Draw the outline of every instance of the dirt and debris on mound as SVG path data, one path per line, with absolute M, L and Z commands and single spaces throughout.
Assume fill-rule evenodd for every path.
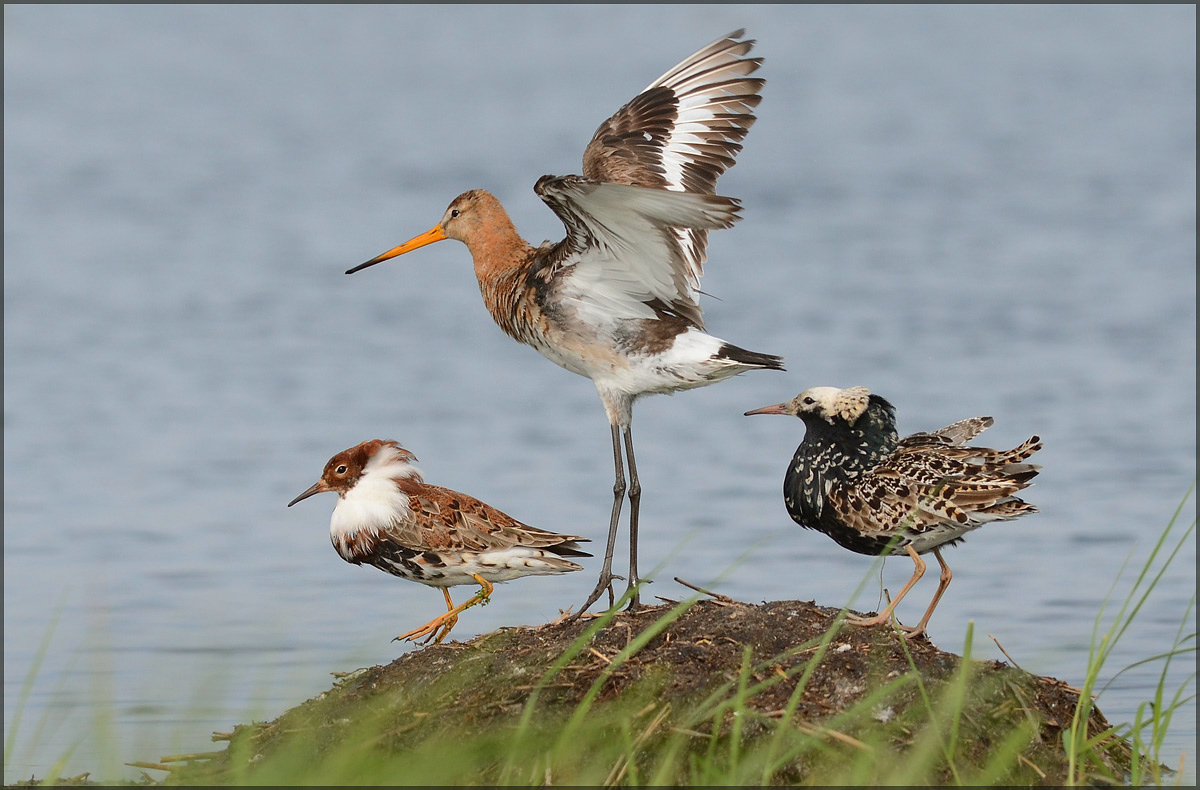
M 923 772 L 911 775 L 914 783 L 1064 784 L 1069 769 L 1060 733 L 1070 725 L 1078 702 L 1078 690 L 995 661 L 972 661 L 964 677 L 962 659 L 923 639 L 905 640 L 893 629 L 835 624 L 839 610 L 793 600 L 748 604 L 721 598 L 647 607 L 594 620 L 559 621 L 538 627 L 505 628 L 467 641 L 424 647 L 390 663 L 347 674 L 328 691 L 271 721 L 236 727 L 226 750 L 170 769 L 167 784 L 278 782 L 297 777 L 334 782 L 379 781 L 356 774 L 366 762 L 404 764 L 408 783 L 416 775 L 441 784 L 513 781 L 502 769 L 514 738 L 526 737 L 521 764 L 536 763 L 546 772 L 517 780 L 569 784 L 636 783 L 649 776 L 675 784 L 710 780 L 717 762 L 735 778 L 750 765 L 754 776 L 773 783 L 846 783 L 847 760 L 867 759 L 867 781 L 894 776 L 906 755 L 924 754 Z M 1073 777 L 1103 784 L 1118 780 L 1129 760 L 1128 745 L 1113 736 L 1102 714 L 1092 707 L 1087 732 L 1105 742 L 1087 772 Z M 465 743 L 489 755 L 473 764 Z

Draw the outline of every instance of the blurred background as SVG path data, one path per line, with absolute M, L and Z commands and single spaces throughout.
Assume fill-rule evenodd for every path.
M 137 776 L 124 762 L 213 748 L 210 732 L 272 717 L 329 687 L 332 673 L 389 661 L 414 647 L 389 640 L 442 611 L 438 592 L 339 560 L 326 537 L 333 496 L 284 505 L 316 480 L 329 456 L 368 438 L 395 438 L 419 456 L 428 481 L 468 492 L 537 527 L 589 535 L 602 553 L 613 485 L 608 426 L 593 386 L 505 337 L 483 308 L 465 247 L 449 241 L 346 278 L 343 271 L 434 225 L 455 195 L 478 186 L 498 194 L 529 241 L 562 238 L 562 226 L 531 190 L 539 175 L 579 173 L 582 150 L 601 121 L 679 60 L 737 27 L 757 39 L 767 87 L 744 151 L 717 189 L 744 202 L 744 221 L 710 237 L 704 304 L 710 332 L 742 347 L 787 356 L 787 373 L 753 373 L 704 389 L 638 402 L 634 425 L 643 488 L 641 568 L 656 580 L 645 597 L 686 598 L 673 576 L 746 601 L 800 599 L 872 610 L 912 572 L 904 557 L 882 568 L 789 521 L 781 497 L 783 473 L 804 431 L 799 420 L 741 415 L 816 385 L 866 385 L 897 405 L 901 433 L 929 430 L 975 414 L 997 419 L 980 441 L 1005 448 L 1040 433 L 1044 471 L 1028 494 L 1042 513 L 980 530 L 945 556 L 956 576 L 929 629 L 939 647 L 961 653 L 972 621 L 975 657 L 1004 659 L 991 635 L 1022 668 L 1080 684 L 1097 620 L 1107 628 L 1177 508 L 1176 537 L 1194 520 L 1196 351 L 1195 6 L 6 6 L 4 10 L 4 665 L 5 781 L 91 771 L 93 780 Z M 1194 635 L 1195 539 L 1188 540 L 1104 668 L 1099 706 L 1112 723 L 1130 722 L 1162 678 L 1162 662 L 1120 669 L 1170 649 L 1181 631 Z M 468 611 L 452 635 L 461 641 L 504 625 L 541 624 L 587 597 L 600 559 L 568 577 L 526 579 L 498 587 L 489 606 Z M 1195 778 L 1195 696 L 1172 724 L 1167 756 Z M 900 619 L 914 623 L 937 586 L 934 573 L 900 606 Z M 1193 654 L 1167 669 L 1167 690 L 1194 685 Z

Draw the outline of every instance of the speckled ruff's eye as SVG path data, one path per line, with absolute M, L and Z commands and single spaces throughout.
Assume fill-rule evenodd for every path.
M 347 473 L 348 467 L 344 465 L 339 465 L 335 471 L 335 473 L 339 475 L 343 475 Z

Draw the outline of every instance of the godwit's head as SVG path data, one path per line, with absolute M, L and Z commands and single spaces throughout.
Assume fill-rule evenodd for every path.
M 428 231 L 346 271 L 348 275 L 411 251 L 445 239 L 456 239 L 471 246 L 471 240 L 484 238 L 499 230 L 511 230 L 515 233 L 510 219 L 497 198 L 485 190 L 475 189 L 463 193 L 454 199 L 446 210 L 440 222 Z

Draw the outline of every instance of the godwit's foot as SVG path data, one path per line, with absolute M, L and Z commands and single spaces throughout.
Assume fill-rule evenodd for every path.
M 592 605 L 607 591 L 609 599 L 609 608 L 611 608 L 615 601 L 613 586 L 614 580 L 624 580 L 624 577 L 615 574 L 607 573 L 603 573 L 600 578 L 595 588 L 584 603 L 577 612 L 570 617 L 568 621 L 572 622 L 583 616 L 587 609 Z
M 643 579 L 639 579 L 634 582 L 630 583 L 627 589 L 626 594 L 630 596 L 629 604 L 626 607 L 626 611 L 634 611 L 645 606 L 640 600 L 639 592 L 640 588 L 643 584 L 649 584 L 651 580 Z

